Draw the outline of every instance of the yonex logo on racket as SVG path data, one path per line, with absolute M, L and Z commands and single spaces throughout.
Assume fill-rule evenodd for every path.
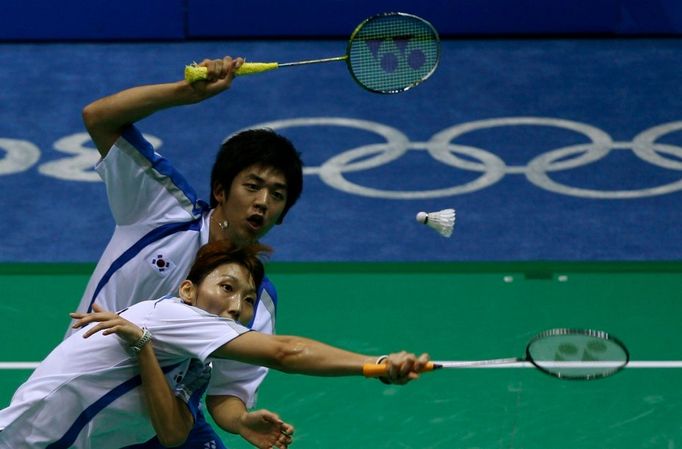
M 417 70 L 426 64 L 426 54 L 420 49 L 413 49 L 408 52 L 407 47 L 412 36 L 401 36 L 392 39 L 393 49 L 386 53 L 380 54 L 380 50 L 384 40 L 379 40 L 371 39 L 366 42 L 368 50 L 371 54 L 379 63 L 383 72 L 394 73 L 399 67 L 403 61 L 407 66 L 413 70 Z

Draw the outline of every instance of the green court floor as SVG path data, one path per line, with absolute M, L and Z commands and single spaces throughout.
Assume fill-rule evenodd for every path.
M 279 290 L 278 332 L 282 334 L 300 334 L 364 353 L 381 354 L 400 349 L 429 352 L 434 359 L 470 360 L 522 356 L 527 340 L 540 331 L 556 327 L 599 328 L 614 334 L 627 343 L 633 362 L 682 361 L 682 263 L 650 263 L 328 264 L 274 264 L 268 269 Z M 641 449 L 682 447 L 682 368 L 661 368 L 655 363 L 642 367 L 637 364 L 610 378 L 588 382 L 558 380 L 530 368 L 498 368 L 450 370 L 424 374 L 420 380 L 404 387 L 382 385 L 379 381 L 360 378 L 316 378 L 272 372 L 260 391 L 258 407 L 271 409 L 296 426 L 296 442 L 291 448 L 410 448 Z M 28 265 L 0 264 L 0 287 L 3 291 L 0 357 L 0 407 L 7 404 L 15 388 L 30 374 L 30 369 L 8 369 L 7 362 L 38 362 L 60 341 L 68 322 L 67 313 L 77 304 L 92 266 L 86 265 Z M 251 447 L 226 433 L 227 444 L 236 449 Z

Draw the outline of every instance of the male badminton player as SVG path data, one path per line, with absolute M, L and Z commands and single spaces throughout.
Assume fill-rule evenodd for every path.
M 233 136 L 221 146 L 212 169 L 210 184 L 210 205 L 203 201 L 170 162 L 155 151 L 134 123 L 163 109 L 202 102 L 227 90 L 243 60 L 226 57 L 218 60 L 206 60 L 201 63 L 208 71 L 207 80 L 191 84 L 184 80 L 168 83 L 133 87 L 95 101 L 84 108 L 83 115 L 85 125 L 102 157 L 96 168 L 105 183 L 110 208 L 116 224 L 115 230 L 90 279 L 77 311 L 88 312 L 95 303 L 108 310 L 121 310 L 136 301 L 172 294 L 187 274 L 196 250 L 206 242 L 227 239 L 240 246 L 258 240 L 284 219 L 287 212 L 296 202 L 302 190 L 302 165 L 298 152 L 288 140 L 270 130 L 252 130 Z M 267 369 L 218 359 L 214 364 L 206 400 L 207 408 L 218 425 L 226 431 L 240 435 L 256 447 L 269 447 L 270 433 L 249 425 L 248 409 L 254 406 L 258 387 L 267 373 Z M 274 334 L 277 295 L 274 285 L 266 278 L 259 292 L 251 328 L 263 333 Z M 184 447 L 224 447 L 216 433 L 206 422 L 200 409 L 193 431 Z M 198 152 L 197 147 L 184 150 Z

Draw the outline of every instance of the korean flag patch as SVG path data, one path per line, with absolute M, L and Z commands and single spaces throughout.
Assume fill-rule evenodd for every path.
M 170 259 L 166 257 L 162 254 L 158 254 L 148 260 L 155 271 L 162 275 L 166 275 L 170 272 L 175 268 L 175 263 Z

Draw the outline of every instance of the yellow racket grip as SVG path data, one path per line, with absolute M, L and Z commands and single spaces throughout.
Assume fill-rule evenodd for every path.
M 382 377 L 388 374 L 388 364 L 377 364 L 369 363 L 363 365 L 363 375 L 366 377 Z M 433 371 L 435 367 L 434 362 L 428 362 L 420 372 L 424 372 Z
M 257 62 L 251 63 L 245 62 L 234 72 L 238 76 L 254 74 L 272 70 L 279 68 L 279 64 L 275 62 L 265 63 L 261 63 Z
M 280 66 L 277 62 L 265 63 L 260 63 L 256 62 L 254 63 L 244 63 L 235 71 L 235 75 L 240 76 L 260 73 L 276 69 Z M 184 74 L 185 80 L 191 83 L 201 80 L 205 80 L 207 77 L 207 68 L 196 64 L 193 64 L 185 66 Z

